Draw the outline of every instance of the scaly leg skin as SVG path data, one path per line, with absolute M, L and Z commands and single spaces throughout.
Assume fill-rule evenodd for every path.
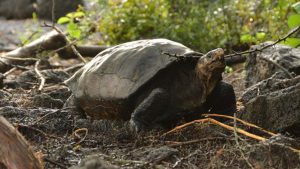
M 142 130 L 145 130 L 153 128 L 158 126 L 159 125 L 159 121 L 161 121 L 165 120 L 166 115 L 169 104 L 169 98 L 167 93 L 164 89 L 158 88 L 152 91 L 149 95 L 149 96 L 144 99 L 135 109 L 131 116 L 130 124 L 131 124 L 132 129 L 138 132 Z
M 210 95 L 208 96 L 206 104 L 211 113 L 219 114 L 230 115 L 232 116 L 236 111 L 236 97 L 233 88 L 230 84 L 223 82 L 221 82 L 217 84 L 217 85 Z

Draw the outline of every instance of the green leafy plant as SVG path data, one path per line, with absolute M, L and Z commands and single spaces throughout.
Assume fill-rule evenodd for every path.
M 67 31 L 70 36 L 71 37 L 76 39 L 80 39 L 81 37 L 82 29 L 81 31 L 80 26 L 77 21 L 85 16 L 85 13 L 81 10 L 77 10 L 79 11 L 69 13 L 65 16 L 58 19 L 57 23 L 60 24 L 67 24 Z
M 294 13 L 289 16 L 287 22 L 289 28 L 292 29 L 296 27 L 300 26 L 300 2 L 298 2 L 292 5 L 292 9 L 294 10 Z M 295 47 L 296 47 L 300 46 L 300 38 L 298 37 L 290 37 L 288 38 L 287 38 L 285 42 L 282 43 L 288 45 L 290 46 Z
M 296 0 L 260 0 L 256 1 L 242 0 L 215 0 L 213 4 L 208 0 L 201 1 L 197 0 L 183 0 L 179 1 L 165 0 L 122 0 L 100 0 L 104 10 L 103 14 L 98 24 L 99 28 L 98 30 L 101 34 L 103 38 L 99 43 L 111 45 L 133 40 L 149 38 L 167 38 L 184 44 L 198 51 L 205 52 L 213 48 L 222 47 L 229 49 L 240 49 L 241 46 L 255 44 L 263 42 L 267 40 L 276 40 L 281 36 L 287 33 L 290 28 L 286 25 L 287 18 L 291 12 L 290 9 L 292 4 L 296 3 Z M 293 4 L 294 8 L 300 8 Z

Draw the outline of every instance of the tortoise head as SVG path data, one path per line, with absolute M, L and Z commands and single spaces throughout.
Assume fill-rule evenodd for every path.
M 225 65 L 224 51 L 222 48 L 218 48 L 210 51 L 198 60 L 197 66 L 197 70 L 204 74 L 217 73 L 221 73 L 224 71 Z
M 199 59 L 197 63 L 196 70 L 195 70 L 197 74 L 201 81 L 205 82 L 206 94 L 208 94 L 212 91 L 216 84 L 216 83 L 222 79 L 222 73 L 224 70 L 226 65 L 225 64 L 224 51 L 222 48 L 218 48 L 211 51 L 210 51 Z

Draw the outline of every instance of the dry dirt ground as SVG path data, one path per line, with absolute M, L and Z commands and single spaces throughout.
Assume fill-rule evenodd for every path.
M 46 79 L 46 83 L 41 92 L 37 91 L 40 81 L 32 66 L 27 66 L 28 70 L 14 70 L 5 74 L 4 80 L 0 85 L 0 115 L 6 118 L 22 133 L 32 146 L 35 152 L 42 154 L 45 168 L 67 168 L 78 164 L 88 157 L 103 168 L 210 168 L 300 168 L 299 154 L 291 148 L 300 149 L 292 145 L 281 144 L 276 142 L 280 136 L 274 137 L 263 142 L 257 141 L 215 125 L 211 123 L 197 123 L 164 136 L 165 131 L 154 131 L 136 134 L 129 129 L 128 122 L 118 121 L 93 120 L 85 117 L 84 115 L 69 108 L 63 108 L 63 104 L 71 94 L 69 90 L 62 82 L 72 75 L 76 69 L 74 65 L 79 64 L 80 60 L 63 60 L 55 56 L 50 56 L 38 67 Z M 224 80 L 234 85 L 235 91 L 238 97 L 244 91 L 243 64 L 235 66 L 232 73 L 224 75 Z M 253 130 L 246 126 L 238 123 L 236 127 L 270 138 L 257 130 Z M 230 120 L 225 123 L 233 126 L 234 122 Z M 242 109 L 240 103 L 238 108 Z

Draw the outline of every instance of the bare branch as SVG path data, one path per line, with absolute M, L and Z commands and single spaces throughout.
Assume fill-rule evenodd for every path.
M 1 54 L 0 58 L 3 58 L 11 60 L 22 61 L 37 61 L 40 59 L 34 58 L 27 58 L 13 57 L 2 55 Z
M 38 60 L 35 65 L 34 69 L 37 75 L 39 76 L 40 80 L 40 84 L 38 89 L 39 93 L 43 88 L 45 83 L 45 78 L 41 73 L 38 68 L 39 65 L 41 60 Z
M 46 23 L 44 23 L 44 26 L 49 27 L 51 27 L 55 30 L 61 35 L 62 35 L 68 44 L 71 44 L 70 46 L 75 55 L 79 58 L 85 63 L 87 63 L 87 61 L 85 59 L 78 51 L 75 47 L 73 44 L 72 46 L 72 41 L 65 35 L 64 35 L 63 31 L 61 29 L 54 25 L 55 26 L 50 25 Z
M 229 58 L 235 56 L 246 54 L 249 54 L 257 52 L 261 52 L 266 49 L 270 47 L 274 46 L 279 43 L 286 40 L 286 39 L 294 34 L 300 30 L 300 26 L 297 27 L 291 31 L 286 35 L 282 38 L 280 38 L 276 41 L 263 47 L 259 49 L 254 49 L 242 52 L 235 53 L 233 54 L 225 55 L 225 58 Z

